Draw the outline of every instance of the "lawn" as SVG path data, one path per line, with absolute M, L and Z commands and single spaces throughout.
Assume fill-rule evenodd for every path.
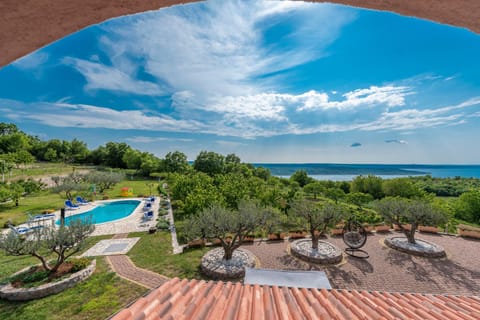
M 171 237 L 169 232 L 158 232 L 154 234 L 136 233 L 131 233 L 128 237 L 142 237 L 139 241 L 128 254 L 132 261 L 139 267 L 153 271 L 169 277 L 191 278 L 200 279 L 206 279 L 200 272 L 199 268 L 202 256 L 212 248 L 194 249 L 187 249 L 181 254 L 172 255 Z
M 93 275 L 87 280 L 59 294 L 46 297 L 42 299 L 25 302 L 11 302 L 0 299 L 0 313 L 3 320 L 13 319 L 17 320 L 22 319 L 67 319 L 71 320 L 82 319 L 104 319 L 123 308 L 131 302 L 144 294 L 148 290 L 144 288 L 122 279 L 109 270 L 108 266 L 103 257 L 97 257 L 97 269 Z
M 154 194 L 159 194 L 157 189 L 158 183 L 156 180 L 134 179 L 126 178 L 126 179 L 117 184 L 112 188 L 103 192 L 111 198 L 117 198 L 121 197 L 120 192 L 121 188 L 128 187 L 132 189 L 133 195 L 134 197 L 141 196 L 146 196 Z
M 75 171 L 84 170 L 90 170 L 95 168 L 91 166 L 83 166 L 60 163 L 41 162 L 37 162 L 37 163 L 30 165 L 26 168 L 15 168 L 8 174 L 4 177 L 7 179 L 17 180 L 18 179 L 26 179 L 30 177 L 37 178 L 43 176 L 66 175 Z
M 11 302 L 4 300 L 0 300 L 0 315 L 1 320 L 16 319 L 68 319 L 72 320 L 81 319 L 104 319 L 121 309 L 145 293 L 147 289 L 125 280 L 119 277 L 109 269 L 104 257 L 97 257 L 97 268 L 94 274 L 87 280 L 61 293 L 40 299 L 26 302 Z M 0 271 L 0 279 L 8 276 L 18 270 L 38 262 L 38 260 L 30 257 L 10 257 L 0 253 L 0 263 L 2 267 Z M 89 247 L 101 240 L 112 236 L 90 237 L 88 243 Z
M 65 199 L 59 194 L 45 190 L 37 194 L 25 197 L 20 199 L 18 208 L 13 202 L 4 203 L 0 204 L 0 229 L 9 219 L 16 225 L 25 222 L 28 218 L 27 212 L 34 214 L 38 214 L 45 210 L 50 209 L 59 210 L 64 204 Z

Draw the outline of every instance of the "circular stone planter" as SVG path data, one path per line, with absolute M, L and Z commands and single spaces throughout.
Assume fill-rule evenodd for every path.
M 12 301 L 22 301 L 38 299 L 54 294 L 60 293 L 61 292 L 88 278 L 95 271 L 96 265 L 96 260 L 93 260 L 88 267 L 73 274 L 69 277 L 56 282 L 48 283 L 36 287 L 28 288 L 15 288 L 10 283 L 2 286 L 0 286 L 0 298 Z M 19 273 L 29 269 L 27 268 L 17 272 Z
M 396 250 L 407 253 L 420 256 L 434 258 L 438 258 L 445 257 L 446 255 L 444 248 L 436 244 L 420 239 L 415 239 L 416 243 L 414 244 L 409 243 L 406 237 L 395 236 L 391 237 L 385 238 L 384 243 L 389 247 Z
M 290 244 L 290 250 L 292 255 L 302 260 L 309 262 L 321 264 L 335 264 L 341 262 L 343 257 L 341 250 L 332 244 L 325 241 L 319 240 L 318 246 L 318 250 L 312 250 L 312 243 L 311 239 L 301 239 L 294 241 Z
M 218 280 L 237 279 L 245 276 L 245 267 L 255 267 L 255 263 L 256 257 L 249 251 L 245 249 L 236 249 L 233 253 L 232 259 L 228 261 L 224 260 L 224 252 L 223 248 L 217 248 L 207 252 L 202 258 L 201 265 L 201 269 L 204 274 L 213 279 Z

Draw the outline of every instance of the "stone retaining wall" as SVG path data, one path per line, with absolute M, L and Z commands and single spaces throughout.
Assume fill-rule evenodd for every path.
M 96 260 L 93 260 L 88 267 L 73 274 L 69 277 L 60 281 L 44 284 L 37 287 L 27 288 L 15 288 L 10 283 L 0 287 L 0 298 L 12 301 L 22 301 L 38 299 L 54 294 L 59 293 L 90 277 L 96 269 Z M 25 271 L 25 269 L 19 272 Z

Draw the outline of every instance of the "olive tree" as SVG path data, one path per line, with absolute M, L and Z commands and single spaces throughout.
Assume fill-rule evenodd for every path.
M 238 205 L 238 210 L 230 210 L 217 204 L 209 206 L 193 217 L 186 221 L 186 228 L 187 237 L 192 239 L 200 237 L 203 238 L 214 238 L 219 240 L 224 250 L 224 259 L 228 260 L 232 259 L 234 250 L 240 247 L 245 237 L 259 227 L 264 225 L 272 215 L 273 209 L 259 206 L 256 202 L 241 200 Z
M 124 174 L 117 172 L 92 171 L 86 175 L 85 180 L 90 183 L 95 184 L 96 187 L 99 193 L 103 193 L 106 190 L 112 187 L 123 180 L 125 178 Z
M 373 201 L 373 199 L 372 195 L 366 193 L 358 192 L 352 192 L 354 193 L 350 193 L 346 194 L 345 199 L 346 197 L 346 202 L 354 204 L 361 208 L 366 203 Z
M 52 191 L 58 193 L 63 193 L 64 191 L 66 199 L 72 200 L 73 198 L 72 192 L 77 191 L 84 191 L 88 189 L 88 185 L 84 183 L 79 183 L 65 177 L 65 178 L 61 180 L 61 182 L 52 189 Z
M 61 226 L 57 229 L 54 224 L 41 228 L 32 228 L 33 232 L 26 236 L 20 235 L 14 230 L 0 236 L 0 248 L 8 255 L 17 256 L 30 255 L 40 260 L 44 269 L 51 273 L 55 273 L 57 270 L 68 258 L 77 253 L 85 247 L 86 239 L 94 230 L 94 226 L 89 220 L 72 220 L 69 226 Z M 57 257 L 52 261 L 48 261 L 48 257 L 53 254 Z
M 318 242 L 321 235 L 325 232 L 327 228 L 339 222 L 344 217 L 345 213 L 343 207 L 336 204 L 328 203 L 329 202 L 320 204 L 304 199 L 295 200 L 291 205 L 291 209 L 290 213 L 295 217 L 299 218 L 307 227 L 311 235 L 312 243 L 312 250 L 318 250 Z
M 377 211 L 389 223 L 397 224 L 407 238 L 408 242 L 415 245 L 415 233 L 419 225 L 423 224 L 428 225 L 434 225 L 446 222 L 447 216 L 445 211 L 438 206 L 434 206 L 432 203 L 425 199 L 417 200 L 410 200 L 398 197 L 388 197 L 375 202 L 374 207 Z M 410 224 L 410 228 L 406 228 L 403 224 Z
M 321 194 L 325 189 L 325 187 L 318 181 L 314 181 L 316 182 L 311 182 L 307 184 L 303 187 L 304 192 L 308 194 L 313 194 L 315 200 L 317 197 L 317 195 Z

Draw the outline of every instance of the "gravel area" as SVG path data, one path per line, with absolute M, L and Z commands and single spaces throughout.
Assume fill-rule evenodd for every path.
M 407 238 L 403 236 L 395 236 L 386 238 L 385 237 L 384 243 L 389 247 L 401 251 L 408 253 L 422 256 L 427 257 L 444 257 L 445 253 L 444 249 L 440 246 L 436 244 L 426 241 L 420 239 L 416 239 L 416 243 L 414 244 L 409 243 Z
M 367 259 L 361 259 L 350 257 L 344 254 L 344 262 L 334 266 L 325 266 L 312 264 L 299 260 L 286 252 L 290 242 L 256 242 L 252 244 L 243 246 L 252 252 L 260 261 L 260 267 L 265 268 L 284 270 L 321 270 L 325 271 L 333 288 L 346 289 L 372 290 L 394 292 L 408 292 L 446 294 L 479 295 L 480 291 L 480 240 L 476 240 L 444 235 L 417 234 L 416 238 L 425 240 L 443 247 L 447 253 L 447 258 L 428 258 L 407 254 L 387 247 L 382 241 L 387 237 L 401 233 L 393 233 L 369 235 L 366 245 L 362 248 L 371 256 Z M 326 240 L 342 250 L 346 248 L 341 237 L 330 237 Z
M 290 252 L 297 257 L 308 262 L 323 264 L 334 264 L 342 261 L 342 251 L 333 245 L 327 242 L 323 241 L 319 241 L 317 250 L 312 250 L 312 244 L 311 239 L 302 239 L 291 242 L 290 247 Z
M 201 265 L 202 272 L 213 279 L 235 279 L 244 277 L 245 273 L 245 267 L 255 267 L 255 257 L 249 250 L 243 249 L 238 249 L 233 252 L 232 259 L 228 261 L 224 260 L 224 252 L 223 248 L 215 248 L 206 253 L 202 258 Z

